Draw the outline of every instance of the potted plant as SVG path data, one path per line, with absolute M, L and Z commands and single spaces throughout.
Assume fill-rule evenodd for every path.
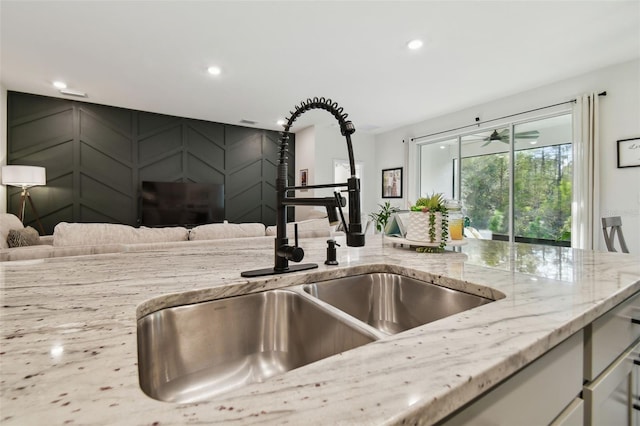
M 379 204 L 380 210 L 377 212 L 373 212 L 368 215 L 375 223 L 376 230 L 381 233 L 385 228 L 388 221 L 392 214 L 399 211 L 399 208 L 391 206 L 388 201 L 383 204 Z
M 434 243 L 438 243 L 439 249 L 443 249 L 449 237 L 448 224 L 448 210 L 445 204 L 443 193 L 433 193 L 432 195 L 418 199 L 415 204 L 411 206 L 410 211 L 409 222 L 407 230 L 406 239 L 410 240 Z

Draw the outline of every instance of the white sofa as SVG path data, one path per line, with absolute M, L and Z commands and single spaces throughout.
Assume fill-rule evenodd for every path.
M 126 225 L 102 223 L 70 223 L 62 222 L 55 226 L 53 236 L 40 236 L 35 245 L 10 248 L 7 239 L 10 230 L 20 230 L 25 228 L 15 215 L 5 213 L 0 216 L 0 261 L 28 260 L 55 257 L 111 253 L 159 249 L 197 241 L 201 244 L 211 240 L 258 237 L 273 238 L 276 232 L 275 226 L 266 227 L 261 223 L 217 223 L 197 226 L 191 229 L 182 227 L 138 228 Z M 335 233 L 326 218 L 318 218 L 297 222 L 299 238 L 330 237 Z M 288 235 L 293 236 L 293 224 L 288 224 Z

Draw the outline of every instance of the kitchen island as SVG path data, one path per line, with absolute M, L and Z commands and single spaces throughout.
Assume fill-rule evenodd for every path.
M 302 239 L 306 262 L 319 263 L 317 270 L 253 279 L 241 278 L 240 271 L 273 265 L 273 239 L 267 238 L 226 240 L 203 245 L 149 251 L 1 263 L 0 423 L 11 425 L 64 424 L 92 425 L 285 424 L 432 424 L 440 421 L 577 333 L 640 290 L 640 258 L 634 255 L 576 250 L 565 248 L 475 240 L 451 253 L 425 254 L 389 243 L 388 238 L 368 235 L 366 247 L 348 248 L 339 237 L 338 266 L 325 266 L 326 239 Z M 355 273 L 408 271 L 416 277 L 493 298 L 494 302 L 385 338 L 208 400 L 195 403 L 165 403 L 144 395 L 138 383 L 136 319 L 163 308 L 291 286 Z

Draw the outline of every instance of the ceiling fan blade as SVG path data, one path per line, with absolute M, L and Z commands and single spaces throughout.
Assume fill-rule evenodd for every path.
M 516 138 L 533 137 L 537 137 L 539 136 L 539 132 L 536 130 L 531 130 L 533 131 L 516 132 L 515 134 Z
M 483 147 L 484 147 L 490 144 L 491 142 L 491 140 L 487 140 L 483 145 L 480 146 Z

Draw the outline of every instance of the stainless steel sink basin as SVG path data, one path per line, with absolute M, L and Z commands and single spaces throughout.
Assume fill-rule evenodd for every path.
M 139 378 L 141 387 L 146 394 L 161 401 L 180 402 L 201 401 L 250 383 L 260 382 L 270 377 L 376 340 L 375 334 L 359 328 L 315 303 L 306 296 L 285 290 L 273 290 L 265 292 L 202 303 L 164 309 L 138 319 L 138 336 Z
M 494 301 L 486 298 L 450 289 L 393 273 L 374 273 L 336 279 L 313 284 L 304 285 L 304 291 L 387 334 L 394 334 Z

